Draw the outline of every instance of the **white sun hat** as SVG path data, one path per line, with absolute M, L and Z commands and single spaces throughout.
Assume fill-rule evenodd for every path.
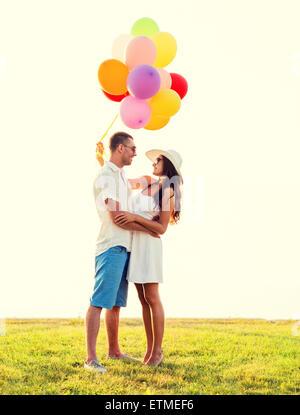
M 183 183 L 183 180 L 182 175 L 180 170 L 182 163 L 182 159 L 179 153 L 174 150 L 171 149 L 167 150 L 154 149 L 150 150 L 145 153 L 148 158 L 153 162 L 156 160 L 159 155 L 162 155 L 171 161 L 182 181 Z

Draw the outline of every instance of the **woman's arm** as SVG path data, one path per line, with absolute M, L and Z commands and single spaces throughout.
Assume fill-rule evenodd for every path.
M 120 208 L 119 202 L 117 202 L 111 199 L 107 199 L 105 202 L 107 205 L 108 210 L 112 220 L 113 220 L 115 224 L 124 229 L 134 231 L 140 231 L 148 233 L 152 236 L 155 237 L 159 237 L 158 233 L 153 231 L 150 229 L 136 222 L 128 222 L 123 224 L 119 224 L 115 222 L 115 220 L 116 216 L 122 213 L 130 213 L 125 211 L 121 211 Z
M 141 225 L 142 225 L 152 231 L 161 234 L 165 233 L 169 224 L 171 215 L 174 209 L 174 197 L 169 198 L 164 195 L 162 202 L 162 209 L 160 213 L 158 221 L 149 220 L 137 214 L 127 212 L 123 212 L 118 214 L 114 217 L 114 223 L 120 226 L 132 222 L 136 222 Z
M 146 227 L 136 222 L 131 222 L 123 225 L 119 225 L 121 228 L 132 231 L 136 231 L 145 232 L 149 234 L 154 237 L 158 238 L 160 237 L 158 233 L 153 231 Z
M 150 176 L 141 176 L 141 177 L 133 179 L 128 179 L 128 181 L 132 190 L 138 189 L 141 188 L 145 188 L 150 184 L 155 183 L 153 182 L 157 181 Z

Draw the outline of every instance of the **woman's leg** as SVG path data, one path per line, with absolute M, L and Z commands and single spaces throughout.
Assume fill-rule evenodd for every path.
M 149 304 L 151 311 L 152 316 L 153 336 L 154 339 L 153 344 L 152 353 L 150 358 L 147 363 L 149 365 L 153 365 L 157 364 L 160 359 L 162 354 L 162 343 L 164 331 L 164 312 L 162 304 L 160 300 L 158 289 L 158 283 L 148 283 L 143 285 L 144 291 L 145 301 Z
M 139 284 L 135 284 L 137 290 L 138 296 L 142 306 L 142 311 L 144 326 L 146 334 L 147 344 L 147 350 L 144 358 L 143 363 L 147 362 L 151 355 L 153 344 L 153 336 L 151 318 L 151 313 L 150 308 L 148 304 L 145 299 L 144 295 L 143 284 Z

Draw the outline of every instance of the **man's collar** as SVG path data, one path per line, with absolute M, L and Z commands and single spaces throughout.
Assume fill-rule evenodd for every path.
M 113 163 L 109 161 L 105 161 L 105 164 L 111 168 L 112 170 L 116 172 L 116 171 L 120 171 L 121 170 L 118 166 Z

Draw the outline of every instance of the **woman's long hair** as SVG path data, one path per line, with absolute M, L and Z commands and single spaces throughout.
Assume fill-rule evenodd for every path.
M 182 178 L 179 175 L 171 161 L 163 155 L 163 171 L 162 175 L 168 178 L 163 181 L 162 185 L 159 189 L 153 196 L 157 206 L 162 210 L 163 209 L 162 202 L 163 196 L 166 191 L 169 192 L 170 187 L 173 191 L 175 193 L 167 199 L 169 200 L 174 197 L 174 209 L 171 214 L 170 223 L 174 224 L 178 222 L 180 218 L 181 206 L 181 198 L 182 198 L 180 186 L 183 182 Z M 152 186 L 150 184 L 148 187 Z

